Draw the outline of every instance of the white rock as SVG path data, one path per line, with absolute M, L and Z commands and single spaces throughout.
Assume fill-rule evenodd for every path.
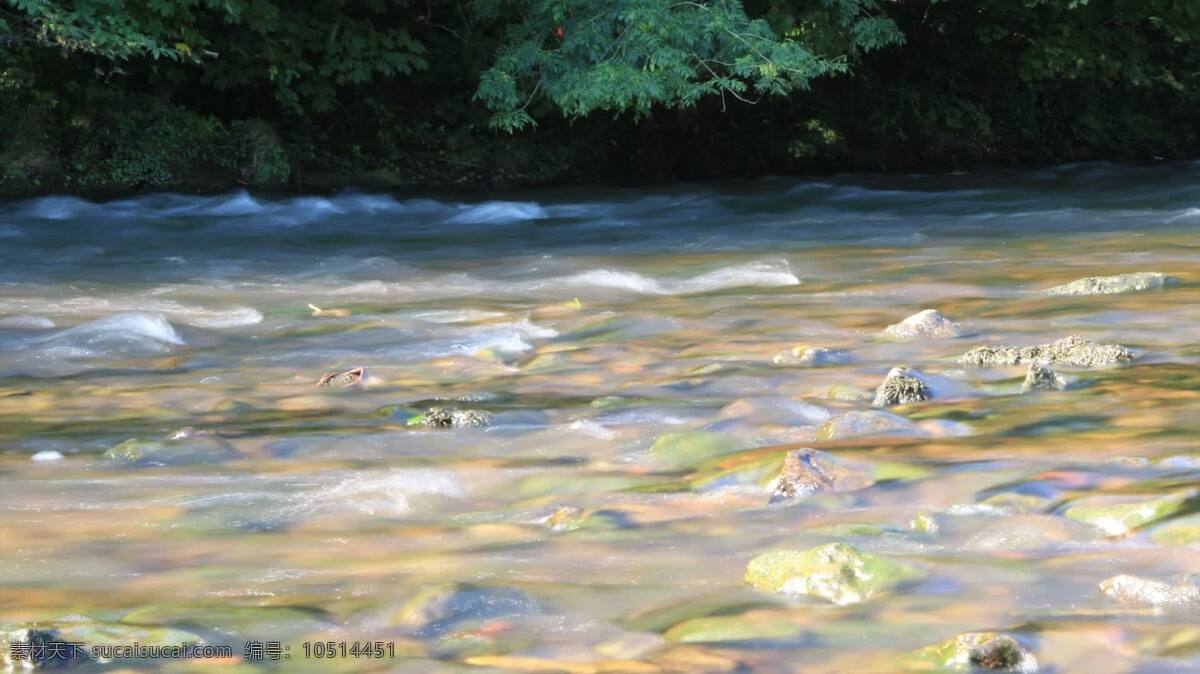
M 896 341 L 913 341 L 923 339 L 939 339 L 960 337 L 962 332 L 959 326 L 946 318 L 935 309 L 926 309 L 884 329 L 880 336 L 881 338 Z

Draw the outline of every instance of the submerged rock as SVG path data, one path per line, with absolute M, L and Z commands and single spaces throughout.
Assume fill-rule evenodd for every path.
M 342 372 L 332 372 L 324 374 L 316 385 L 319 387 L 349 387 L 360 383 L 363 379 L 365 375 L 365 368 L 360 367 Z
M 919 569 L 910 565 L 860 551 L 854 546 L 844 543 L 832 543 L 804 551 L 786 550 L 767 553 L 755 558 L 748 563 L 745 581 L 757 589 L 785 594 L 808 595 L 821 598 L 839 605 L 857 604 L 921 579 L 926 575 Z
M 217 462 L 241 458 L 242 456 L 236 449 L 220 438 L 207 435 L 198 435 L 175 440 L 166 441 L 131 439 L 122 442 L 106 451 L 104 455 L 105 459 L 115 463 L 134 466 L 154 466 Z
M 901 416 L 878 410 L 869 411 L 851 411 L 827 421 L 818 428 L 816 436 L 818 440 L 835 440 L 863 436 L 921 436 L 926 434 L 919 426 Z
M 751 612 L 747 614 L 705 616 L 690 619 L 673 626 L 663 634 L 663 638 L 673 643 L 750 643 L 793 644 L 806 636 L 807 632 L 805 626 L 789 619 L 786 613 L 776 612 Z
M 940 527 L 933 515 L 926 513 L 919 513 L 908 524 L 910 530 L 915 533 L 930 535 L 934 535 L 939 531 Z
M 933 309 L 926 309 L 884 329 L 880 334 L 880 338 L 895 341 L 913 341 L 923 339 L 935 339 L 956 338 L 962 336 L 962 331 L 960 327 L 946 318 L 939 312 Z
M 1192 515 L 1186 517 L 1170 520 L 1150 532 L 1150 538 L 1157 544 L 1175 546 L 1200 544 L 1200 515 Z
M 851 386 L 842 384 L 836 384 L 829 387 L 826 393 L 826 398 L 847 402 L 858 402 L 872 399 L 872 394 L 868 391 Z
M 1114 344 L 1098 344 L 1074 334 L 1050 344 L 1026 347 L 998 346 L 979 346 L 969 351 L 959 358 L 959 364 L 980 367 L 1010 366 L 1034 362 L 1046 364 L 1056 364 L 1080 368 L 1094 368 L 1111 366 L 1133 360 L 1134 354 L 1128 348 Z
M 1032 673 L 1038 669 L 1036 657 L 1011 636 L 994 632 L 969 632 L 957 636 L 943 643 L 921 649 L 916 654 L 918 658 L 929 661 L 939 668 L 955 671 L 990 671 Z
M 535 611 L 534 603 L 523 593 L 515 588 L 480 586 L 452 583 L 427 587 L 413 596 L 401 606 L 393 616 L 391 623 L 410 633 L 422 636 L 437 636 L 460 622 L 476 619 L 488 619 L 528 614 Z
M 1123 574 L 1106 579 L 1099 584 L 1100 592 L 1120 603 L 1133 603 L 1163 606 L 1200 605 L 1200 576 L 1190 575 L 1181 576 L 1168 581 L 1158 580 Z
M 1116 536 L 1163 520 L 1167 518 L 1194 510 L 1200 506 L 1197 502 L 1197 495 L 1188 493 L 1172 495 L 1150 500 L 1124 503 L 1093 505 L 1082 504 L 1069 507 L 1064 512 L 1064 516 L 1078 521 L 1087 522 L 1101 528 L 1108 536 Z
M 1111 276 L 1087 277 L 1047 289 L 1043 290 L 1042 294 L 1052 296 L 1069 296 L 1118 294 L 1150 290 L 1161 290 L 1175 279 L 1162 273 L 1154 272 L 1139 272 Z
M 821 347 L 798 346 L 791 349 L 780 352 L 773 357 L 773 363 L 780 365 L 794 365 L 814 367 L 819 366 L 847 364 L 853 360 L 848 350 L 832 349 Z
M 891 369 L 877 389 L 875 397 L 872 404 L 877 407 L 883 407 L 907 404 L 928 400 L 933 397 L 933 392 L 926 378 L 916 371 L 905 367 L 896 367 Z
M 465 410 L 454 408 L 445 408 L 435 407 L 409 420 L 409 425 L 417 424 L 434 428 L 476 428 L 489 426 L 491 422 L 491 415 L 485 411 L 477 410 Z
M 1065 390 L 1068 384 L 1067 380 L 1046 365 L 1039 363 L 1031 362 L 1021 389 L 1023 394 L 1038 390 L 1053 390 L 1060 391 Z
M 831 454 L 810 448 L 788 451 L 778 477 L 767 487 L 770 494 L 768 505 L 775 505 L 794 502 L 820 492 L 852 491 L 867 487 L 875 482 L 869 471 L 852 467 Z
M 722 433 L 707 431 L 666 432 L 657 438 L 650 449 L 650 454 L 656 463 L 665 468 L 676 469 L 693 466 L 711 458 L 736 451 L 742 448 L 742 444 Z

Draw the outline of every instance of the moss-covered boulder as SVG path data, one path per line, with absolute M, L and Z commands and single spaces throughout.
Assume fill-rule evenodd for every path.
M 968 632 L 941 643 L 918 650 L 914 655 L 919 659 L 930 663 L 938 669 L 953 671 L 987 671 L 1031 673 L 1038 670 L 1037 658 L 1016 639 L 1009 635 L 993 632 Z
M 1194 492 L 1167 496 L 1154 499 L 1117 503 L 1100 503 L 1093 505 L 1086 502 L 1070 506 L 1064 512 L 1066 517 L 1095 525 L 1104 531 L 1108 536 L 1118 536 L 1161 521 L 1174 516 L 1200 509 L 1200 500 Z
M 770 552 L 756 557 L 748 564 L 745 581 L 757 589 L 785 594 L 808 595 L 824 599 L 839 605 L 859 603 L 920 580 L 926 575 L 922 570 L 911 565 L 861 551 L 847 543 L 833 543 L 803 551 L 787 550 Z

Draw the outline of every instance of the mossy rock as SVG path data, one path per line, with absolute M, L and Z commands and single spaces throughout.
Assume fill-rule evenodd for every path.
M 1149 535 L 1152 541 L 1161 545 L 1173 546 L 1194 545 L 1200 544 L 1200 515 L 1194 515 L 1167 522 L 1154 528 Z
M 1070 506 L 1063 512 L 1066 517 L 1095 525 L 1111 536 L 1121 535 L 1172 517 L 1195 511 L 1200 507 L 1200 501 L 1194 493 L 1167 496 L 1154 499 L 1123 503 L 1100 505 L 1089 505 L 1083 504 Z
M 682 469 L 700 464 L 711 458 L 731 453 L 743 448 L 742 444 L 730 437 L 721 433 L 705 431 L 690 431 L 664 433 L 657 438 L 650 449 L 650 454 L 657 465 L 667 469 Z
M 663 632 L 676 625 L 697 618 L 724 615 L 734 615 L 758 608 L 772 608 L 778 604 L 747 590 L 738 590 L 673 602 L 662 606 L 639 611 L 622 618 L 619 623 L 627 629 L 642 632 Z
M 803 639 L 807 632 L 803 626 L 776 612 L 753 612 L 749 614 L 709 616 L 689 619 L 670 628 L 662 635 L 668 642 L 683 643 L 709 643 L 726 642 L 783 644 L 792 644 Z
M 957 636 L 942 643 L 918 650 L 913 654 L 917 659 L 928 662 L 941 670 L 962 671 L 1033 672 L 1037 670 L 1037 658 L 1010 635 L 993 632 L 969 632 Z
M 320 631 L 333 625 L 333 619 L 322 609 L 299 606 L 242 606 L 226 604 L 205 605 L 193 604 L 161 604 L 146 606 L 132 611 L 122 616 L 120 623 L 139 625 L 170 625 L 242 637 L 260 637 L 276 639 L 286 636 Z
M 766 553 L 755 558 L 748 564 L 745 581 L 757 589 L 776 593 L 806 595 L 820 598 L 839 605 L 856 604 L 923 579 L 925 574 L 920 568 L 861 551 L 847 543 L 832 543 L 803 551 L 787 550 Z

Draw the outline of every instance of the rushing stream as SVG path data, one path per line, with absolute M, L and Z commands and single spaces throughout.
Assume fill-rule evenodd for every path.
M 155 195 L 99 204 L 61 196 L 0 205 L 0 624 L 57 626 L 118 641 L 230 644 L 232 658 L 78 663 L 83 670 L 499 672 L 877 672 L 937 670 L 925 648 L 974 630 L 1009 634 L 1028 658 L 1002 665 L 1048 672 L 1182 672 L 1200 669 L 1200 593 L 1183 574 L 1200 572 L 1200 165 L 1140 168 L 1082 165 L 1028 173 L 754 182 L 650 191 L 575 191 L 427 198 L 354 193 L 325 197 Z M 748 580 L 747 567 L 760 554 L 840 543 L 908 571 L 893 587 L 823 595 L 812 576 L 773 589 Z M 1042 346 L 1072 335 L 1132 350 L 1133 360 L 1099 368 L 1050 363 L 1067 387 L 1021 393 L 1028 364 L 977 368 L 958 359 L 977 345 Z M 1169 274 L 1161 288 L 1119 294 L 1047 295 L 1040 291 L 1079 279 L 1137 272 Z M 917 369 L 934 398 L 870 413 L 875 389 L 895 365 Z M 825 472 L 797 494 L 768 505 L 786 453 L 813 446 Z M 881 331 L 926 308 L 940 311 L 959 334 L 887 340 Z M 1102 592 L 1101 582 L 1124 573 L 1168 586 Z M 383 642 L 384 652 L 326 655 L 328 643 Z M 366 376 L 351 385 L 316 386 L 322 375 L 362 367 Z M 246 644 L 268 644 L 260 662 Z

